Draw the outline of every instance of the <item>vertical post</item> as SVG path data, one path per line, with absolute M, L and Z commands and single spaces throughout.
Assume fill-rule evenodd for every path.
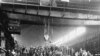
M 0 31 L 1 43 L 1 49 L 2 49 L 4 53 L 3 52 L 1 56 L 6 56 L 6 35 L 5 34 L 7 30 L 8 22 L 8 18 L 7 14 L 3 12 L 1 8 L 0 9 Z
M 4 54 L 3 52 L 1 55 L 1 56 L 5 56 L 5 45 L 6 41 L 5 42 L 4 32 L 0 31 L 1 43 L 1 47 L 0 45 L 1 49 L 3 49 Z

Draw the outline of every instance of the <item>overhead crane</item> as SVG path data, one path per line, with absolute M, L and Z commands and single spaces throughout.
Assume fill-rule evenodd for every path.
M 33 15 L 37 16 L 46 17 L 60 18 L 63 19 L 61 18 L 68 19 L 69 18 L 74 19 L 72 18 L 77 19 L 85 19 L 85 20 L 90 18 L 91 20 L 90 16 L 91 17 L 94 17 L 92 19 L 96 19 L 100 18 L 99 16 L 100 12 L 99 14 L 100 10 L 91 9 L 87 7 L 83 7 L 86 9 L 79 8 L 81 7 L 77 8 L 76 8 L 72 6 L 67 6 L 68 5 L 66 2 L 65 6 L 66 5 L 66 7 L 61 7 L 55 6 L 57 7 L 49 6 L 44 6 L 40 5 L 30 4 L 26 3 L 25 5 L 25 3 L 21 3 L 7 2 L 2 2 L 1 5 L 1 7 L 4 11 L 12 13 L 20 14 Z M 83 16 L 85 17 L 80 17 Z M 78 7 L 77 5 L 76 7 Z
M 1 2 L 1 6 L 2 10 L 8 13 L 8 15 L 12 14 L 21 15 L 26 15 L 24 16 L 28 15 L 37 17 L 36 18 L 35 20 L 39 19 L 41 21 L 34 21 L 34 19 L 31 19 L 31 20 L 27 18 L 26 20 L 25 17 L 23 19 L 19 18 L 16 18 L 23 21 L 24 24 L 27 19 L 27 23 L 29 21 L 31 23 L 35 22 L 33 23 L 37 24 L 40 23 L 38 24 L 43 24 L 43 18 L 50 19 L 51 22 L 53 18 L 54 22 L 50 24 L 61 24 L 56 22 L 58 22 L 59 19 L 62 24 L 68 24 L 69 23 L 73 24 L 78 25 L 79 24 L 80 26 L 80 24 L 84 25 L 85 24 L 81 24 L 86 20 L 88 20 L 86 23 L 91 20 L 93 20 L 98 21 L 100 18 L 100 13 L 99 9 L 90 9 L 90 6 L 88 9 L 88 6 L 84 7 L 85 6 L 80 7 L 82 6 L 73 6 L 76 4 L 72 3 L 68 3 L 70 4 L 64 2 L 64 6 L 60 7 L 62 6 L 54 6 L 56 7 L 52 6 L 45 6 L 37 4 L 22 3 L 14 2 Z M 75 23 L 76 22 L 80 22 L 79 23 Z M 98 23 L 99 22 L 95 23 L 98 24 Z M 75 22 L 73 23 L 70 22 Z M 57 3 L 59 3 L 58 1 Z M 68 23 L 66 23 L 67 21 Z

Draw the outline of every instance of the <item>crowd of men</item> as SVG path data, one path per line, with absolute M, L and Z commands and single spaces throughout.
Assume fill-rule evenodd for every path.
M 92 54 L 88 51 L 84 50 L 81 48 L 80 50 L 75 52 L 75 56 L 93 56 L 93 54 Z
M 85 50 L 81 49 L 78 51 L 76 51 L 72 48 L 64 47 L 50 46 L 46 46 L 44 47 L 40 46 L 38 47 L 33 47 L 35 48 L 31 47 L 30 49 L 27 49 L 24 47 L 18 50 L 16 50 L 16 49 L 12 51 L 12 56 L 93 56 L 90 52 Z M 11 54 L 9 55 L 11 56 Z

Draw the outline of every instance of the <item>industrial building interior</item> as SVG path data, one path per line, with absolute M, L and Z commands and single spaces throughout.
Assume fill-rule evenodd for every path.
M 0 56 L 100 56 L 100 7 L 100 0 L 0 0 Z

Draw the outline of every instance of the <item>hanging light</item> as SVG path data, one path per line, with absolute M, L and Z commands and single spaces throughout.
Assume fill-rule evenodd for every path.
M 49 37 L 49 35 L 47 34 L 44 35 L 46 41 L 48 41 Z

